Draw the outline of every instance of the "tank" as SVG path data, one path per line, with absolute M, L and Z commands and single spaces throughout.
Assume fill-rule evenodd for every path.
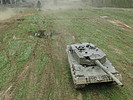
M 68 55 L 68 59 L 70 66 L 71 73 L 74 84 L 74 85 L 76 89 L 86 87 L 84 86 L 90 84 L 94 83 L 98 83 L 107 82 L 116 83 L 121 86 L 123 86 L 124 85 L 120 82 L 122 79 L 121 74 L 117 71 L 111 63 L 106 57 L 106 54 L 104 52 L 94 45 L 92 43 L 86 42 L 87 43 L 83 43 L 77 44 L 67 45 L 67 49 L 66 50 Z

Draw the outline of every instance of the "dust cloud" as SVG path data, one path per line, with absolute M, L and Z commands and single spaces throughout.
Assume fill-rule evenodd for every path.
M 4 20 L 8 19 L 14 15 L 16 14 L 14 10 L 15 9 L 9 8 L 7 8 L 7 9 L 3 11 L 1 9 L 0 12 L 0 20 Z
M 72 9 L 76 8 L 80 8 L 84 6 L 86 4 L 84 3 L 89 3 L 87 2 L 83 2 L 83 0 L 40 0 L 42 4 L 42 9 L 49 10 L 62 10 L 69 9 L 74 8 Z
M 24 7 L 25 5 L 28 6 L 25 4 L 31 4 L 35 5 L 30 8 L 34 8 L 38 7 L 36 6 L 38 1 L 42 2 L 41 3 L 41 6 L 42 10 L 46 10 L 50 11 L 55 10 L 63 10 L 68 9 L 81 8 L 85 6 L 86 4 L 88 7 L 88 1 L 91 1 L 89 0 L 86 2 L 82 2 L 85 1 L 87 0 L 84 0 L 32 0 L 31 2 L 31 0 L 28 2 L 26 2 L 21 5 L 21 3 L 19 4 L 20 6 L 16 8 L 19 9 L 19 7 L 22 8 L 26 8 Z M 15 12 L 14 8 L 12 8 L 8 7 L 8 4 L 5 8 L 3 5 L 3 8 L 1 4 L 0 7 L 0 20 L 4 20 L 8 19 L 17 13 Z M 17 6 L 16 4 L 15 6 Z M 22 5 L 23 7 L 21 7 Z

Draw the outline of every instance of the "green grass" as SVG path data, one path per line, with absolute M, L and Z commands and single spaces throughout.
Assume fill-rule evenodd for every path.
M 68 34 L 64 36 L 67 43 L 68 44 L 73 43 L 73 41 L 71 41 L 73 35 L 77 38 L 79 42 L 83 42 L 87 41 L 91 42 L 95 44 L 104 51 L 107 55 L 107 56 L 119 72 L 122 73 L 123 77 L 123 82 L 126 86 L 126 84 L 131 84 L 127 86 L 129 87 L 121 88 L 119 92 L 118 89 L 119 87 L 114 88 L 110 87 L 112 88 L 107 87 L 99 88 L 99 90 L 95 90 L 99 93 L 96 95 L 105 95 L 106 93 L 106 91 L 108 91 L 107 96 L 105 96 L 106 99 L 110 99 L 112 100 L 117 99 L 117 100 L 121 99 L 122 100 L 126 99 L 130 100 L 133 97 L 131 88 L 133 88 L 132 82 L 130 79 L 131 77 L 132 79 L 132 67 L 131 67 L 133 63 L 132 62 L 133 58 L 132 51 L 133 43 L 133 39 L 132 35 L 133 30 L 131 29 L 132 31 L 122 30 L 121 27 L 119 27 L 105 20 L 100 18 L 100 16 L 108 16 L 110 20 L 111 18 L 113 21 L 113 19 L 121 21 L 132 26 L 133 25 L 132 21 L 132 17 L 133 17 L 131 13 L 133 13 L 132 9 L 113 9 L 105 8 L 101 9 L 89 8 L 91 9 L 80 11 L 74 11 L 76 10 L 58 12 L 58 15 L 57 13 L 53 13 L 53 16 L 58 18 L 64 18 L 63 22 L 62 20 L 58 21 L 59 20 L 55 21 L 61 26 L 65 27 L 67 31 L 71 34 L 72 34 L 70 39 L 70 36 L 68 39 Z M 84 99 L 91 98 L 91 95 L 92 97 L 94 93 L 91 94 L 88 87 L 88 96 L 86 96 L 86 93 L 82 93 L 84 98 Z M 78 17 L 88 17 L 88 19 L 78 19 Z M 66 19 L 71 17 L 76 19 L 72 19 L 64 20 Z M 120 52 L 114 51 L 116 47 L 119 51 Z M 130 81 L 129 80 L 128 82 L 124 79 L 129 78 Z M 113 48 L 109 46 L 114 46 L 114 48 Z M 126 71 L 123 69 L 126 68 Z M 102 96 L 101 99 L 103 99 Z
M 34 36 L 35 32 L 36 32 L 39 30 L 43 30 L 47 29 L 48 23 L 50 23 L 46 20 L 45 19 L 46 23 L 44 25 L 42 22 L 44 19 L 44 17 L 36 13 L 35 15 L 25 16 L 27 17 L 21 17 L 25 19 L 23 22 L 15 22 L 14 27 L 15 28 L 10 28 L 1 34 L 1 38 L 3 39 L 1 45 L 2 46 L 0 52 L 1 50 L 0 57 L 0 90 L 4 89 L 4 88 L 8 87 L 8 85 L 16 81 L 20 81 L 20 80 L 16 78 L 20 75 L 19 73 L 23 72 L 23 71 L 26 66 L 30 66 L 30 62 L 35 59 L 36 70 L 35 74 L 39 76 L 41 74 L 42 74 L 44 67 L 46 60 L 45 62 L 47 55 L 46 57 L 45 51 L 43 48 L 38 46 L 39 45 L 45 43 L 38 38 Z M 27 89 L 22 86 L 26 86 L 28 79 L 25 83 L 25 81 L 20 84 L 16 84 L 18 85 L 17 88 L 15 95 L 16 95 L 15 98 L 24 99 L 26 94 Z M 27 72 L 27 76 L 28 78 L 28 74 L 31 72 Z
M 132 17 L 133 9 L 97 8 L 87 8 L 81 11 L 75 9 L 71 10 L 52 11 L 48 12 L 44 11 L 38 12 L 34 10 L 30 10 L 25 12 L 34 15 L 22 16 L 25 20 L 21 22 L 15 22 L 13 26 L 4 32 L 0 34 L 1 41 L 0 46 L 3 46 L 0 50 L 0 91 L 6 90 L 12 83 L 13 86 L 7 94 L 11 94 L 12 99 L 23 100 L 27 99 L 28 100 L 44 99 L 53 100 L 72 100 L 76 99 L 91 100 L 98 100 L 96 99 L 105 100 L 131 100 L 133 97 L 133 87 L 132 83 L 133 75 L 132 71 L 133 59 L 132 50 L 133 52 L 133 34 L 132 36 L 133 29 L 129 29 L 125 27 L 123 26 L 117 26 L 104 19 L 100 18 L 100 16 L 108 16 L 110 20 L 118 20 L 123 22 L 133 27 L 133 22 Z M 66 53 L 66 45 L 79 42 L 86 42 L 88 41 L 96 45 L 106 53 L 108 58 L 122 75 L 125 87 L 122 88 L 114 85 L 98 84 L 89 85 L 85 89 L 79 90 L 75 90 L 73 87 L 73 82 L 72 80 Z M 39 30 L 46 30 L 46 34 L 54 30 L 53 37 L 40 38 L 33 36 Z M 124 27 L 125 30 L 121 29 Z

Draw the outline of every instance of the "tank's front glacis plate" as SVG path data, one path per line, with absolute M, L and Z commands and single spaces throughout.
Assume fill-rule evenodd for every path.
M 99 60 L 106 68 L 106 69 L 114 75 L 117 79 L 121 80 L 121 75 L 116 70 L 110 62 L 106 57 L 106 54 L 94 45 L 90 43 L 82 43 L 80 44 L 75 44 L 67 46 L 67 50 L 66 50 L 68 54 L 68 60 L 70 64 L 71 72 L 74 83 L 74 84 L 79 85 L 94 83 L 109 82 L 113 81 L 111 77 L 103 71 L 100 67 L 95 64 L 95 60 Z

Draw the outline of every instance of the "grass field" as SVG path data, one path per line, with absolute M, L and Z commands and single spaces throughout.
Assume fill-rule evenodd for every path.
M 46 10 L 39 12 L 33 9 L 25 10 L 21 14 L 17 14 L 9 19 L 0 21 L 0 99 L 3 100 L 126 100 L 133 100 L 133 52 L 133 9 L 104 8 L 86 8 L 81 10 L 77 9 L 73 9 L 50 11 Z M 108 58 L 113 64 L 118 71 L 122 74 L 124 87 L 120 87 L 116 85 L 110 85 L 105 83 L 101 84 L 94 84 L 86 86 L 86 88 L 79 90 L 74 89 L 66 53 L 66 45 L 74 43 L 84 42 L 88 41 L 96 45 L 106 53 Z M 43 38 L 39 38 L 34 35 L 39 30 L 46 30 L 47 35 Z M 100 16 L 108 16 L 108 18 L 106 19 L 101 18 Z M 52 38 L 48 33 L 52 32 Z

